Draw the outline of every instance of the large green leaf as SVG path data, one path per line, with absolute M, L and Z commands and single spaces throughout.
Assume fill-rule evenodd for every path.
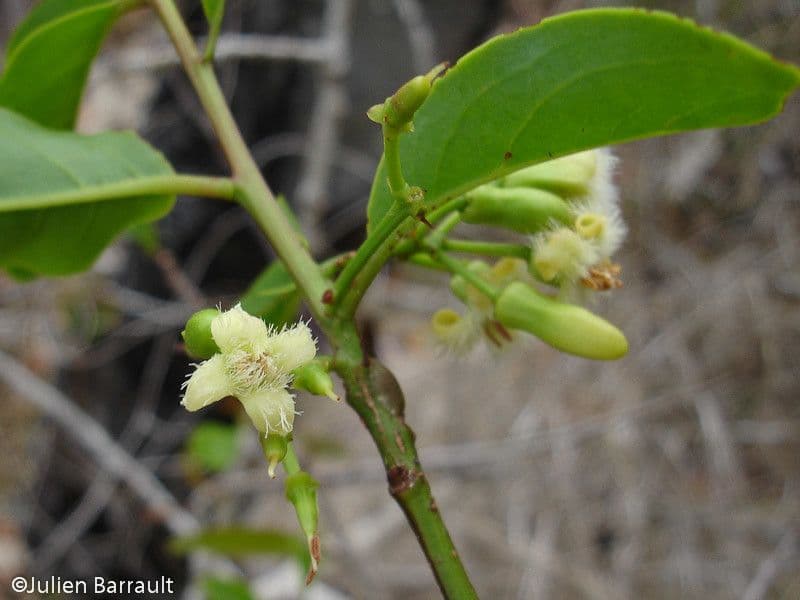
M 112 23 L 131 4 L 131 0 L 43 0 L 19 26 L 7 46 L 4 72 L 0 81 L 0 105 L 18 112 L 43 125 L 57 129 L 71 129 L 74 123 L 89 69 Z
M 197 425 L 192 432 L 187 442 L 186 453 L 191 462 L 210 472 L 221 472 L 233 465 L 239 454 L 238 431 L 235 425 L 211 421 L 207 421 Z
M 241 298 L 242 307 L 251 314 L 262 318 L 277 327 L 284 325 L 295 319 L 300 306 L 300 296 L 295 284 L 282 262 L 276 260 L 267 267 L 254 281 Z
M 90 136 L 48 130 L 10 111 L 0 108 L 0 266 L 15 275 L 63 275 L 86 269 L 113 238 L 128 226 L 157 219 L 167 213 L 175 202 L 172 196 L 147 196 L 30 210 L 2 211 L 2 202 L 20 204 L 29 199 L 49 198 L 59 194 L 82 193 L 89 197 L 109 184 L 132 182 L 148 177 L 170 175 L 173 169 L 160 154 L 131 132 L 114 132 Z
M 800 83 L 800 71 L 726 34 L 717 33 L 666 13 L 627 9 L 600 9 L 575 12 L 544 20 L 539 25 L 495 38 L 467 54 L 435 84 L 430 95 L 413 118 L 415 131 L 400 138 L 401 165 L 408 182 L 426 189 L 426 202 L 432 206 L 525 166 L 595 147 L 694 129 L 743 125 L 765 120 L 778 113 L 789 94 Z M 374 227 L 392 202 L 381 166 L 374 181 L 368 210 L 370 227 Z
M 246 581 L 237 579 L 229 579 L 209 578 L 203 581 L 203 587 L 206 600 L 255 600 Z

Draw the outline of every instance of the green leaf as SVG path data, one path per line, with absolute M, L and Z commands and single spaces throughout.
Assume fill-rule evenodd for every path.
M 300 295 L 293 280 L 281 262 L 276 260 L 267 267 L 255 280 L 241 298 L 242 307 L 249 313 L 255 316 L 259 316 L 278 328 L 294 320 L 299 309 L 300 301 Z
M 494 38 L 465 56 L 434 84 L 431 94 L 414 116 L 414 130 L 400 139 L 401 164 L 407 183 L 426 189 L 426 203 L 431 207 L 522 167 L 591 148 L 689 130 L 760 123 L 778 113 L 790 93 L 800 82 L 800 71 L 731 36 L 715 32 L 669 14 L 630 9 L 598 9 L 570 13 L 544 20 L 539 25 Z M 368 210 L 369 228 L 373 229 L 392 203 L 382 165 L 375 176 Z
M 56 129 L 71 129 L 74 125 L 80 101 L 91 64 L 113 22 L 131 4 L 131 0 L 43 0 L 16 29 L 6 49 L 5 69 L 0 80 L 0 105 L 15 111 L 45 126 Z
M 209 25 L 209 33 L 204 56 L 205 60 L 210 60 L 213 58 L 214 50 L 220 32 L 224 14 L 225 0 L 202 0 L 202 4 L 205 15 Z
M 163 156 L 131 132 L 114 132 L 90 136 L 47 130 L 10 111 L 0 108 L 0 266 L 13 274 L 64 275 L 87 269 L 117 234 L 129 226 L 158 219 L 168 212 L 174 204 L 174 196 L 154 195 L 131 197 L 111 202 L 91 202 L 90 199 L 102 200 L 102 190 L 109 184 L 136 182 L 152 176 L 172 175 L 172 169 Z M 37 198 L 45 200 L 59 194 L 79 194 L 87 198 L 86 203 L 31 210 L 2 211 L 3 203 L 18 205 Z
M 246 581 L 234 579 L 227 579 L 209 578 L 203 581 L 203 588 L 206 600 L 255 600 Z
M 238 456 L 239 450 L 237 436 L 237 428 L 233 425 L 208 421 L 201 423 L 194 429 L 187 443 L 187 454 L 190 459 L 204 469 L 210 472 L 220 472 L 225 470 L 233 464 Z
M 305 571 L 308 567 L 309 558 L 305 541 L 293 535 L 274 530 L 258 530 L 239 527 L 208 529 L 194 535 L 175 538 L 170 542 L 170 549 L 177 554 L 184 554 L 199 550 L 206 550 L 219 554 L 236 558 L 257 555 L 274 555 L 295 558 Z
M 152 256 L 161 248 L 161 240 L 156 226 L 152 223 L 140 223 L 128 229 L 127 234 L 142 250 L 146 254 Z

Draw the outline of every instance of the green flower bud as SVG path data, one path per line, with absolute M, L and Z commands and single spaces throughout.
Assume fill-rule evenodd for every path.
M 567 156 L 534 165 L 517 171 L 504 178 L 502 184 L 507 187 L 526 187 L 537 188 L 550 191 L 565 197 L 572 196 L 579 196 L 587 194 L 598 167 L 598 152 L 593 150 Z
M 211 328 L 211 323 L 216 317 L 220 315 L 220 311 L 215 308 L 209 308 L 198 311 L 191 316 L 187 322 L 185 328 L 181 334 L 184 340 L 187 354 L 196 359 L 209 359 L 215 354 L 221 352 L 212 335 Z
M 620 358 L 628 352 L 628 343 L 623 333 L 605 320 L 581 307 L 564 303 L 539 293 L 529 286 L 516 281 L 507 286 L 500 295 L 495 305 L 495 316 L 500 323 L 509 328 L 528 331 L 555 348 L 568 353 L 595 360 L 611 360 Z
M 558 196 L 549 192 L 532 188 L 502 188 L 491 185 L 484 185 L 467 194 L 468 203 L 462 214 L 463 220 L 468 223 L 498 226 L 522 233 L 533 233 L 546 228 L 555 220 L 567 224 L 571 224 L 573 217 L 568 205 Z
M 335 401 L 340 401 L 340 397 L 334 392 L 333 383 L 332 379 L 327 371 L 317 362 L 313 361 L 298 368 L 293 371 L 294 376 L 292 387 L 310 392 L 312 394 L 320 396 L 326 396 Z
M 268 473 L 270 478 L 275 478 L 275 471 L 277 466 L 284 458 L 287 452 L 290 436 L 286 436 L 274 433 L 270 433 L 261 440 L 264 455 L 268 462 Z
M 285 487 L 286 498 L 294 505 L 299 523 L 307 539 L 311 561 L 311 566 L 306 583 L 310 583 L 318 571 L 318 565 L 320 558 L 320 548 L 318 532 L 318 507 L 316 490 L 319 484 L 311 475 L 304 471 L 300 471 L 287 477 Z

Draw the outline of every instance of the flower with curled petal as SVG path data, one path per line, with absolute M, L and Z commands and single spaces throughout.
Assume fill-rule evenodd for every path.
M 264 321 L 245 312 L 240 305 L 218 315 L 211 323 L 211 335 L 221 351 L 199 365 L 183 385 L 185 392 L 181 403 L 188 411 L 196 411 L 228 396 L 237 397 L 258 430 L 266 435 L 272 433 L 287 435 L 292 431 L 295 412 L 294 396 L 287 390 L 293 379 L 292 371 L 312 360 L 316 353 L 316 343 L 307 325 L 301 322 L 279 331 L 267 326 Z

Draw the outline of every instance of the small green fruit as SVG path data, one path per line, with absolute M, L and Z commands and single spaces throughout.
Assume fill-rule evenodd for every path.
M 193 314 L 187 322 L 185 328 L 181 334 L 184 341 L 187 354 L 193 358 L 200 359 L 209 359 L 215 354 L 221 352 L 211 333 L 211 324 L 214 319 L 221 314 L 219 310 L 215 308 L 207 308 L 199 311 Z

